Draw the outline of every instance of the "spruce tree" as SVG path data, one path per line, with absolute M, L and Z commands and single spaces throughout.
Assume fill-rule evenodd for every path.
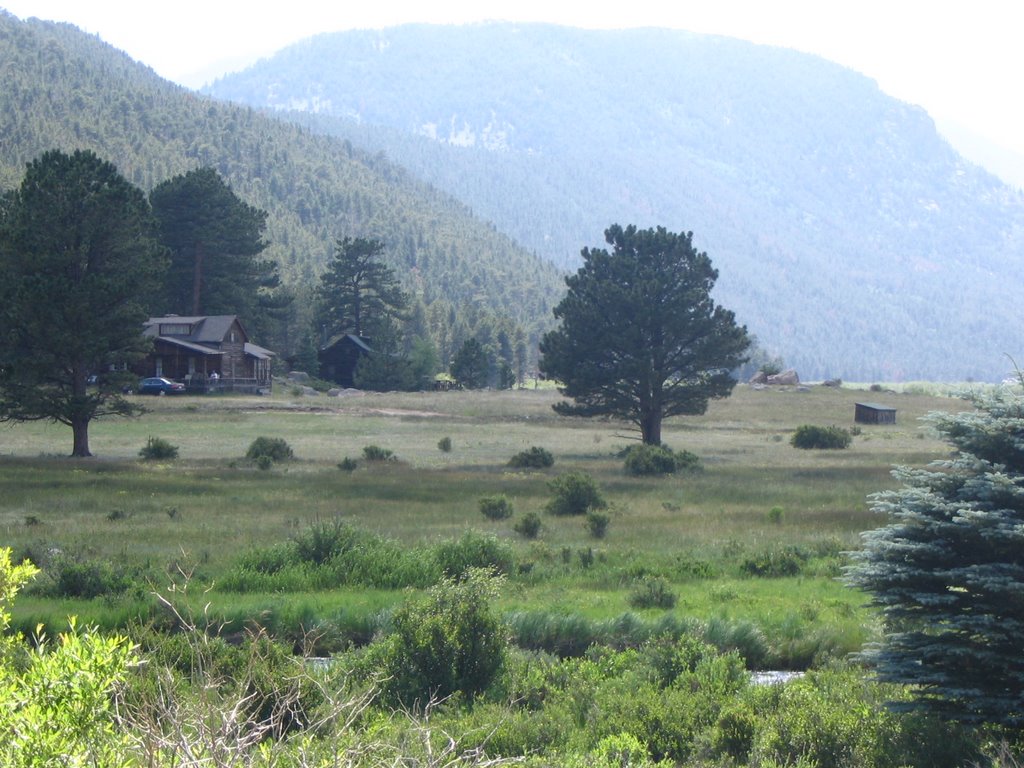
M 963 722 L 1020 728 L 1024 723 L 1024 398 L 1004 390 L 995 394 L 971 396 L 974 412 L 932 414 L 926 419 L 958 452 L 955 458 L 937 462 L 929 469 L 898 468 L 893 474 L 902 481 L 902 488 L 873 496 L 873 510 L 891 517 L 888 525 L 864 534 L 864 544 L 847 573 L 848 582 L 871 593 L 873 604 L 881 609 L 885 631 L 882 641 L 862 652 L 882 680 L 909 684 L 916 696 L 913 707 L 933 710 Z

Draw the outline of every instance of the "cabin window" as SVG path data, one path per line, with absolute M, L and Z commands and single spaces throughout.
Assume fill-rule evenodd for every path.
M 191 376 L 191 374 L 195 374 L 196 370 L 195 359 L 194 357 L 188 357 L 188 372 Z
M 155 376 L 159 377 L 163 376 L 162 357 L 155 357 Z

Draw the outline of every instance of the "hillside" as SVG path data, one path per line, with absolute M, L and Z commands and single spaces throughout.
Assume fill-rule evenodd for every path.
M 430 321 L 471 330 L 484 314 L 510 318 L 534 336 L 551 320 L 550 308 L 564 289 L 559 271 L 472 215 L 466 206 L 428 186 L 383 157 L 244 107 L 225 104 L 187 91 L 158 78 L 152 70 L 72 26 L 31 20 L 24 22 L 0 10 L 0 190 L 19 184 L 26 163 L 47 149 L 90 149 L 117 164 L 124 176 L 147 191 L 161 181 L 201 165 L 214 167 L 244 201 L 268 211 L 268 254 L 279 262 L 285 282 L 300 295 L 314 282 L 339 237 L 376 237 L 387 243 L 387 257 L 407 288 L 424 301 Z M 292 344 L 302 328 L 292 328 L 274 343 Z
M 586 31 L 542 25 L 481 24 L 461 27 L 413 25 L 384 30 L 324 34 L 295 45 L 209 88 L 216 97 L 305 114 L 306 125 L 378 151 L 455 196 L 512 237 L 562 267 L 572 267 L 582 246 L 602 244 L 602 231 L 612 222 L 690 230 L 721 271 L 717 297 L 733 309 L 770 351 L 780 354 L 806 378 L 837 376 L 849 379 L 1000 379 L 1010 366 L 1004 354 L 1024 358 L 1020 334 L 1024 208 L 1023 196 L 954 153 L 923 110 L 885 96 L 872 80 L 813 56 L 721 38 L 664 30 Z

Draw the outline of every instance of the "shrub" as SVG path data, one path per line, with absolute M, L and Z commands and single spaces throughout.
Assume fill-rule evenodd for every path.
M 346 456 L 342 461 L 337 464 L 338 468 L 344 471 L 349 472 L 354 471 L 357 467 L 357 462 L 356 460 Z
M 179 449 L 168 441 L 162 438 L 152 436 L 147 439 L 147 443 L 139 452 L 139 456 L 144 460 L 169 460 L 177 458 Z
M 246 453 L 246 458 L 257 462 L 261 456 L 267 456 L 271 462 L 285 461 L 294 458 L 293 450 L 283 438 L 272 438 L 260 436 L 251 443 Z
M 768 522 L 776 525 L 781 524 L 784 516 L 784 511 L 782 507 L 774 506 L 766 513 L 766 518 Z
M 845 449 L 851 444 L 852 438 L 848 430 L 835 426 L 823 427 L 812 425 L 799 426 L 790 441 L 793 446 L 800 449 Z
M 526 539 L 533 539 L 538 536 L 542 525 L 540 516 L 535 512 L 527 512 L 513 527 L 514 531 Z
M 312 525 L 305 531 L 293 538 L 296 557 L 301 561 L 322 565 L 344 551 L 352 547 L 358 536 L 357 532 L 342 521 L 337 519 L 327 523 L 316 523 Z
M 273 465 L 273 457 L 263 454 L 255 457 L 255 462 L 258 469 L 265 471 L 271 469 Z
M 678 471 L 695 469 L 699 467 L 699 460 L 697 456 L 687 451 L 676 452 L 665 446 L 645 445 L 632 446 L 625 451 L 625 469 L 628 474 L 635 476 L 649 476 L 671 474 Z
M 392 450 L 374 445 L 368 445 L 363 448 L 363 456 L 366 461 L 373 462 L 384 462 L 397 460 Z
M 514 455 L 508 462 L 509 466 L 516 468 L 548 468 L 554 465 L 554 459 L 551 453 L 547 450 L 541 447 L 534 446 L 527 449 Z
M 509 573 L 513 570 L 514 559 L 511 548 L 493 536 L 467 531 L 461 538 L 440 543 L 434 550 L 434 558 L 444 576 L 448 578 L 459 579 L 472 569 L 488 570 L 501 574 Z
M 570 472 L 558 476 L 549 483 L 549 487 L 554 495 L 544 509 L 550 514 L 558 516 L 582 515 L 593 509 L 603 509 L 607 504 L 595 480 L 589 474 L 582 472 Z
M 741 565 L 741 570 L 746 574 L 752 576 L 771 578 L 794 576 L 799 574 L 808 558 L 807 552 L 795 547 L 784 547 L 759 553 L 746 558 Z
M 484 571 L 472 569 L 459 581 L 446 579 L 432 589 L 426 600 L 399 606 L 392 618 L 393 633 L 376 650 L 381 669 L 386 674 L 385 697 L 408 708 L 424 707 L 429 701 L 447 697 L 458 692 L 471 699 L 486 689 L 501 669 L 507 652 L 508 642 L 502 622 L 491 610 L 490 602 L 497 594 L 500 582 Z
M 591 509 L 586 513 L 586 526 L 591 536 L 600 540 L 605 537 L 610 520 L 610 516 L 605 512 L 599 510 Z
M 630 605 L 635 608 L 654 608 L 671 609 L 676 605 L 677 596 L 671 589 L 667 580 L 658 576 L 647 576 L 637 581 L 630 593 L 628 600 Z
M 437 446 L 440 451 L 447 453 L 452 450 L 452 441 L 450 437 L 446 436 L 439 440 Z
M 479 501 L 480 510 L 484 517 L 490 520 L 499 520 L 508 518 L 513 515 L 513 508 L 511 503 L 505 495 L 483 496 Z

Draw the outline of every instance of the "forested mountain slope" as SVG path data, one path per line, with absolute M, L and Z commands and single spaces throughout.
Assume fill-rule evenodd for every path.
M 72 26 L 32 20 L 24 22 L 0 10 L 0 190 L 19 184 L 26 163 L 47 149 L 90 149 L 115 163 L 126 178 L 146 190 L 175 175 L 203 165 L 215 168 L 244 201 L 268 211 L 268 255 L 279 262 L 284 280 L 300 293 L 313 284 L 340 236 L 375 237 L 387 243 L 386 257 L 405 285 L 424 301 L 428 322 L 471 330 L 482 312 L 513 318 L 536 336 L 540 325 L 552 323 L 550 308 L 564 290 L 559 271 L 474 216 L 467 207 L 418 180 L 383 157 L 367 153 L 342 140 L 326 137 L 248 108 L 217 102 L 161 80 L 152 70 Z
M 583 245 L 601 244 L 603 229 L 613 222 L 694 231 L 697 246 L 707 250 L 722 273 L 716 294 L 774 352 L 808 377 L 840 376 L 848 379 L 1001 378 L 1009 367 L 1006 352 L 1022 358 L 1024 204 L 1020 194 L 954 153 L 923 110 L 885 96 L 872 80 L 817 57 L 733 40 L 665 30 L 586 31 L 542 25 L 482 24 L 458 27 L 412 25 L 379 31 L 354 31 L 317 36 L 212 85 L 210 94 L 251 104 L 305 112 L 307 124 L 377 150 L 460 199 L 526 246 L 564 266 L 572 265 Z

